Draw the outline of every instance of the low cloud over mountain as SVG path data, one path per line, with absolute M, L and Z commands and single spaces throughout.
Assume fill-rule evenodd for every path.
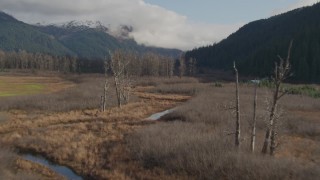
M 74 20 L 84 20 L 101 21 L 104 25 L 116 28 L 123 24 L 132 26 L 133 30 L 130 34 L 137 42 L 149 45 L 171 48 L 190 49 L 194 47 L 215 42 L 220 40 L 239 28 L 242 24 L 210 24 L 190 22 L 187 17 L 161 7 L 149 4 L 142 0 L 70 0 L 66 1 L 62 0 L 49 1 L 35 0 L 0 0 L 0 6 L 2 10 L 26 22 L 33 23 L 43 22 L 50 23 L 59 23 Z

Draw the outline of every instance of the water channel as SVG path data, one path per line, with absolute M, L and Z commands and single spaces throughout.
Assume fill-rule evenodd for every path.
M 55 164 L 49 161 L 43 157 L 30 154 L 27 154 L 23 155 L 23 158 L 32 162 L 45 166 L 55 172 L 65 177 L 69 180 L 83 180 L 83 178 L 75 173 L 74 171 L 69 168 L 65 166 L 60 166 L 62 165 Z M 171 109 L 156 113 L 152 115 L 145 119 L 152 120 L 158 120 L 163 116 L 172 112 L 175 109 Z
M 55 164 L 45 159 L 44 157 L 32 155 L 30 154 L 25 154 L 27 155 L 23 155 L 23 158 L 32 162 L 45 166 L 55 172 L 65 177 L 69 180 L 83 180 L 83 178 L 82 177 L 78 175 L 73 171 L 69 168 L 68 167 Z

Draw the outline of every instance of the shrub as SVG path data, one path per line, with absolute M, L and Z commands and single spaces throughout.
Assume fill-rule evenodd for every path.
M 290 94 L 302 95 L 306 95 L 314 98 L 320 98 L 320 91 L 314 87 L 308 85 L 304 85 L 304 86 L 293 87 L 289 87 L 285 88 L 285 92 L 286 91 Z
M 159 85 L 153 89 L 152 88 L 149 92 L 157 93 L 168 94 L 178 94 L 189 95 L 191 96 L 196 94 L 199 90 L 200 86 L 197 86 L 197 84 L 175 84 L 177 85 L 171 84 L 163 84 Z
M 221 85 L 223 84 L 219 82 L 215 82 L 210 86 L 217 87 L 224 87 Z

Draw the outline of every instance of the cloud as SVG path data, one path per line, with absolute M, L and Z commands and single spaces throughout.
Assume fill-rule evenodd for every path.
M 74 20 L 87 20 L 100 21 L 106 25 L 116 26 L 124 24 L 133 26 L 134 29 L 131 35 L 139 43 L 161 47 L 178 48 L 185 50 L 198 46 L 210 44 L 219 41 L 242 26 L 242 23 L 234 24 L 210 24 L 191 22 L 187 17 L 161 7 L 147 3 L 143 0 L 56 0 L 52 1 L 36 0 L 0 0 L 0 6 L 2 10 L 11 14 L 20 20 L 30 23 L 44 22 L 49 23 L 59 23 Z
M 272 11 L 272 15 L 276 15 L 289 11 L 299 8 L 307 6 L 310 6 L 316 3 L 320 2 L 319 0 L 297 0 L 296 2 L 292 4 L 285 8 L 280 9 L 276 9 Z

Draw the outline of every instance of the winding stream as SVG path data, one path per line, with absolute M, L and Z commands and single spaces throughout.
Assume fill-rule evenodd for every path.
M 173 109 L 166 110 L 161 112 L 156 113 L 152 115 L 145 119 L 152 120 L 159 120 L 161 117 L 174 111 L 174 107 Z
M 58 165 L 51 162 L 40 156 L 36 156 L 29 154 L 25 154 L 27 155 L 23 155 L 23 158 L 32 162 L 45 166 L 55 172 L 65 177 L 70 180 L 83 180 L 83 178 L 82 177 L 78 175 L 69 168 L 65 166 Z
M 60 166 L 62 165 L 55 164 L 49 161 L 43 157 L 41 156 L 37 156 L 29 154 L 25 154 L 24 156 L 23 154 L 23 158 L 32 162 L 45 166 L 55 172 L 65 177 L 70 180 L 83 180 L 83 178 L 75 173 L 74 171 L 69 168 L 65 166 Z M 172 112 L 175 109 L 171 109 L 156 113 L 152 115 L 145 119 L 152 120 L 158 120 L 163 116 Z

